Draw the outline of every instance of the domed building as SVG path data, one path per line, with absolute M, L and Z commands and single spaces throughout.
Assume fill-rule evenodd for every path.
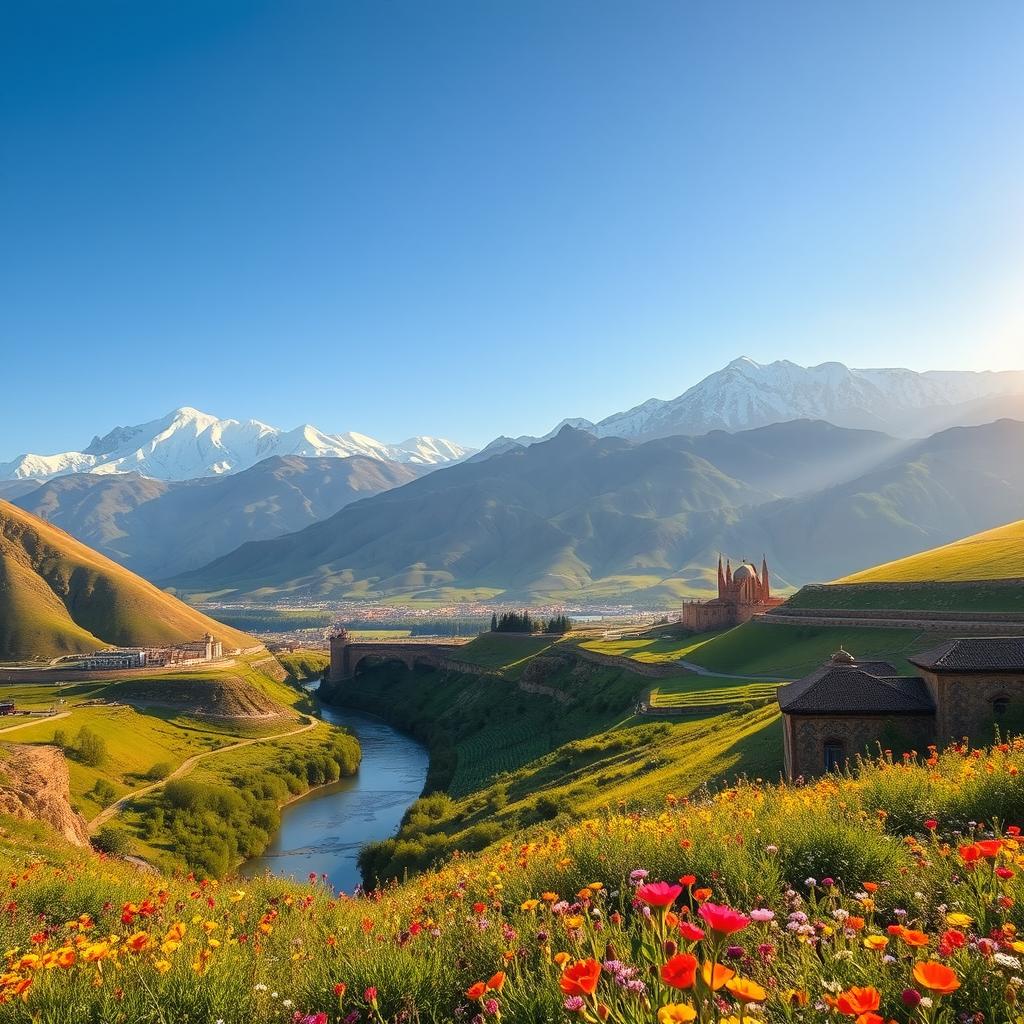
M 680 622 L 683 626 L 698 632 L 729 628 L 747 621 L 756 615 L 783 604 L 785 599 L 772 596 L 766 557 L 762 561 L 761 573 L 749 562 L 743 561 L 733 571 L 730 560 L 726 560 L 725 567 L 720 554 L 718 564 L 718 598 L 706 602 L 694 601 L 684 603 Z

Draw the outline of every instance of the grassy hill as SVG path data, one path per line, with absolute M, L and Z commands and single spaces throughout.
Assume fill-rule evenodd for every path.
M 1024 578 L 1024 519 L 967 537 L 949 544 L 852 574 L 836 581 L 841 584 L 937 581 L 947 582 L 1001 579 L 1011 577 Z
M 252 646 L 253 639 L 204 615 L 79 542 L 61 530 L 0 499 L 0 661 L 48 658 L 70 653 L 90 651 L 112 644 L 140 645 L 195 640 L 208 631 L 230 648 Z

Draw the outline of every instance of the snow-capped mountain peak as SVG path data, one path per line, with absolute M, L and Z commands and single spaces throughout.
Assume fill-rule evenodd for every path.
M 41 479 L 72 473 L 87 472 L 105 474 L 133 472 L 163 480 L 181 480 L 239 472 L 268 457 L 290 455 L 313 457 L 341 457 L 362 456 L 381 460 L 431 466 L 460 461 L 475 451 L 443 438 L 415 437 L 393 446 L 359 433 L 328 434 L 308 423 L 289 430 L 281 430 L 258 420 L 222 419 L 186 405 L 152 421 L 140 425 L 117 427 L 102 436 L 96 436 L 84 450 L 47 455 L 25 454 L 0 467 L 0 479 Z

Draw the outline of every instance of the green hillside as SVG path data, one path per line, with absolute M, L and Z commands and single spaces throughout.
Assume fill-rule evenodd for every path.
M 1003 526 L 967 537 L 949 544 L 852 574 L 835 582 L 842 584 L 937 581 L 948 582 L 1013 578 L 1024 579 L 1024 519 Z
M 214 621 L 94 551 L 57 528 L 0 499 L 0 661 L 51 658 L 70 653 L 90 651 L 112 644 L 127 645 L 154 644 L 195 640 L 208 631 L 230 648 L 250 646 L 255 642 L 245 634 Z

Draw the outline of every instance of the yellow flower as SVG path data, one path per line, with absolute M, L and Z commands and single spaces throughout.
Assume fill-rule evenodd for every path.
M 528 899 L 521 904 L 521 911 L 533 911 L 539 904 L 539 900 L 535 899 Z
M 948 913 L 945 919 L 949 925 L 959 928 L 964 927 L 969 927 L 973 922 L 973 918 L 966 914 L 960 912 Z
M 879 951 L 884 950 L 889 941 L 886 936 L 878 935 L 868 935 L 863 940 L 863 945 L 867 948 Z
M 171 968 L 171 963 L 166 960 L 162 959 L 160 960 L 154 961 L 153 966 L 158 973 L 162 975 L 166 974 Z
M 697 1015 L 696 1010 L 688 1004 L 679 1003 L 675 1004 L 668 1004 L 660 1008 L 657 1012 L 658 1024 L 688 1024 L 696 1019 Z

